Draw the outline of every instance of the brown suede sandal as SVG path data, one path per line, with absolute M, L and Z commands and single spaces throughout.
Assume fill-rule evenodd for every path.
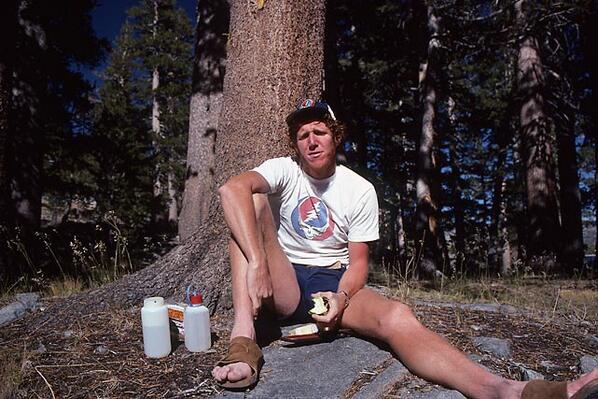
M 568 399 L 567 390 L 567 382 L 553 382 L 541 380 L 533 380 L 526 384 L 521 395 L 521 399 Z
M 250 387 L 258 381 L 259 373 L 264 362 L 262 352 L 258 345 L 254 341 L 246 337 L 240 336 L 232 339 L 229 346 L 227 355 L 216 364 L 216 366 L 222 366 L 234 363 L 240 362 L 248 364 L 253 371 L 251 375 L 241 380 L 233 382 L 225 381 L 217 383 L 222 387 L 228 389 L 241 389 Z
M 540 380 L 535 380 L 530 382 L 525 386 L 521 396 L 522 399 L 568 399 L 566 382 L 552 382 Z M 598 399 L 598 379 L 594 379 L 589 382 L 573 395 L 570 399 Z

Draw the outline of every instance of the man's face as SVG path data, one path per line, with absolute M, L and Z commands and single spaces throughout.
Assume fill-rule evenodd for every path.
M 295 145 L 300 159 L 301 165 L 306 173 L 315 178 L 320 179 L 331 176 L 335 172 L 336 158 L 336 148 L 338 144 L 331 131 L 323 121 L 312 121 L 304 124 L 298 129 Z

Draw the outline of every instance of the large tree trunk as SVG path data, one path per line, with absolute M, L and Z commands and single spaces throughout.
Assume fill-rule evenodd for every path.
M 526 171 L 527 209 L 529 219 L 528 224 L 528 250 L 531 255 L 554 255 L 557 247 L 557 237 L 559 229 L 556 194 L 555 171 L 552 151 L 552 139 L 549 132 L 549 122 L 544 110 L 544 96 L 545 82 L 538 41 L 535 37 L 525 32 L 519 49 L 517 74 L 519 94 L 521 102 L 520 115 L 521 133 L 523 148 L 523 158 Z M 520 0 L 515 3 L 519 25 L 524 26 L 526 21 L 526 9 L 532 5 L 526 1 Z
M 215 143 L 217 136 L 218 118 L 221 111 L 222 99 L 222 89 L 226 52 L 226 34 L 229 26 L 229 6 L 225 0 L 214 0 L 209 2 L 198 1 L 194 66 L 192 80 L 192 96 L 190 102 L 190 110 L 187 161 L 187 169 L 184 193 L 178 228 L 180 241 L 184 242 L 199 228 L 207 216 L 211 197 L 213 192 L 214 159 Z
M 426 62 L 420 66 L 420 88 L 422 107 L 422 122 L 417 159 L 417 179 L 416 184 L 417 198 L 416 221 L 416 237 L 418 258 L 416 267 L 419 273 L 428 276 L 439 275 L 443 264 L 442 253 L 443 238 L 439 222 L 439 207 L 438 196 L 439 192 L 438 167 L 435 151 L 436 134 L 435 127 L 437 100 L 437 58 L 440 45 L 438 37 L 439 31 L 439 22 L 433 8 L 428 6 L 428 24 L 429 36 Z
M 215 175 L 215 183 L 220 185 L 233 175 L 246 170 L 271 157 L 289 154 L 285 117 L 301 97 L 319 98 L 322 86 L 325 2 L 320 0 L 266 2 L 264 7 L 259 9 L 243 0 L 236 0 L 231 5 L 231 24 L 228 52 L 227 71 L 224 82 L 224 99 L 216 150 L 219 167 Z M 55 310 L 61 314 L 78 310 L 83 311 L 111 303 L 140 305 L 144 297 L 157 295 L 182 300 L 186 285 L 193 282 L 203 295 L 205 304 L 213 311 L 229 311 L 232 307 L 227 246 L 229 235 L 216 194 L 212 194 L 208 215 L 200 229 L 187 241 L 147 268 L 92 292 L 79 295 L 70 300 L 70 306 Z
M 575 144 L 575 118 L 572 111 L 559 117 L 559 129 L 557 133 L 559 181 L 560 185 L 560 199 L 562 234 L 560 242 L 559 263 L 564 274 L 575 269 L 581 270 L 583 263 L 583 236 L 581 196 L 577 164 L 577 154 Z

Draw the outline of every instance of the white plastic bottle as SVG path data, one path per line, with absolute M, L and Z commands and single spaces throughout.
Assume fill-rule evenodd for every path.
M 167 308 L 162 297 L 151 297 L 145 299 L 143 308 L 141 310 L 144 350 L 146 356 L 152 358 L 159 358 L 167 356 L 171 351 L 171 345 L 168 312 Z
M 211 337 L 209 312 L 208 308 L 203 305 L 203 299 L 201 295 L 195 292 L 190 294 L 188 289 L 187 293 L 188 305 L 185 309 L 183 322 L 184 326 L 184 331 L 185 345 L 188 350 L 192 352 L 202 352 L 208 350 L 211 346 Z

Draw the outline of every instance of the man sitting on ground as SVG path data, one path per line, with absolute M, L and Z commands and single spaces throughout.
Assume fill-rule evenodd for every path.
M 365 287 L 368 273 L 368 243 L 378 239 L 378 204 L 374 188 L 369 182 L 347 168 L 336 164 L 336 151 L 344 136 L 344 126 L 338 122 L 327 103 L 305 100 L 287 118 L 291 143 L 295 151 L 295 157 L 271 159 L 252 170 L 230 178 L 219 190 L 225 219 L 233 235 L 229 245 L 233 292 L 234 322 L 228 354 L 212 371 L 214 378 L 225 388 L 241 388 L 251 386 L 257 381 L 263 358 L 255 339 L 254 319 L 264 304 L 273 310 L 281 319 L 290 318 L 297 322 L 316 321 L 337 328 L 351 329 L 359 334 L 386 342 L 410 371 L 427 380 L 459 391 L 471 398 L 524 398 L 528 399 L 567 398 L 576 393 L 575 399 L 588 397 L 584 391 L 598 395 L 598 369 L 571 383 L 523 382 L 508 380 L 493 374 L 471 360 L 438 335 L 424 327 L 405 304 L 386 298 Z M 307 311 L 312 307 L 312 295 L 326 297 L 329 308 L 327 314 L 310 316 Z

